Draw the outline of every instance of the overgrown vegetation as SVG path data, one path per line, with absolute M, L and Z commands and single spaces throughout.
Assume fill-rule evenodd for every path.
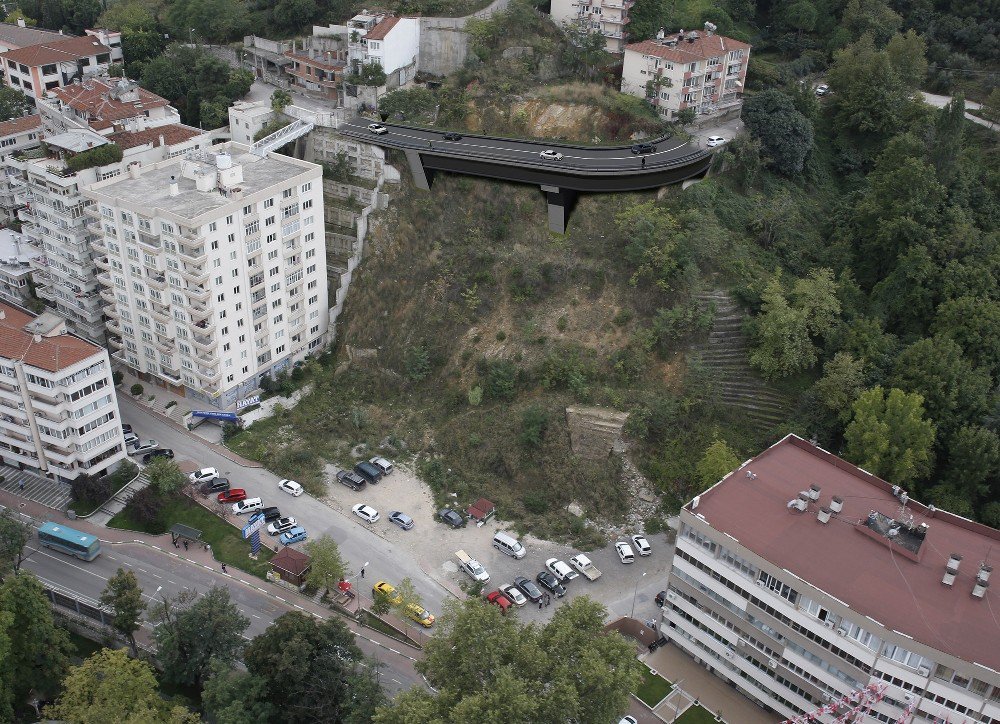
M 67 168 L 75 172 L 98 166 L 104 166 L 122 161 L 123 152 L 120 146 L 114 143 L 108 143 L 101 146 L 80 152 L 66 159 Z

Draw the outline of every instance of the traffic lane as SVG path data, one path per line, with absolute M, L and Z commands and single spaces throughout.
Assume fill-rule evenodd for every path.
M 277 505 L 284 515 L 292 515 L 306 530 L 311 538 L 326 533 L 336 540 L 356 582 L 361 582 L 359 570 L 367 562 L 366 579 L 374 581 L 384 578 L 391 580 L 410 579 L 428 607 L 438 611 L 449 594 L 420 568 L 419 562 L 407 551 L 399 549 L 381 538 L 353 515 L 343 515 L 308 494 L 293 498 L 277 489 L 279 478 L 263 468 L 245 468 L 224 457 L 201 440 L 175 428 L 123 397 L 119 402 L 123 419 L 146 437 L 151 437 L 204 467 L 215 467 L 230 480 L 232 487 L 246 488 L 248 495 L 261 497 L 267 505 Z M 391 525 L 384 520 L 375 525 Z M 384 519 L 389 511 L 381 511 Z

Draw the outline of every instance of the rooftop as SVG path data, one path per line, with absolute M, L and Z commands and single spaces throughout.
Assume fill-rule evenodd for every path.
M 751 45 L 723 36 L 697 33 L 697 38 L 690 37 L 692 34 L 687 34 L 682 38 L 677 34 L 668 35 L 662 40 L 649 40 L 627 45 L 625 50 L 653 56 L 680 63 L 687 63 L 705 60 L 724 55 L 733 50 L 749 50 Z
M 5 137 L 24 133 L 40 127 L 41 123 L 41 119 L 39 115 L 30 115 L 11 119 L 0 123 L 0 137 Z
M 894 494 L 892 485 L 791 434 L 733 472 L 685 508 L 779 568 L 783 568 L 863 614 L 930 647 L 1000 671 L 1000 649 L 998 642 L 1000 606 L 991 605 L 989 589 L 982 600 L 971 595 L 981 562 L 1000 559 L 1000 531 L 912 501 Z M 952 587 L 942 582 L 950 554 L 960 554 L 964 560 Z M 808 501 L 803 512 L 791 506 L 801 491 L 808 491 L 813 484 L 820 488 L 818 501 Z M 817 516 L 822 507 L 828 510 L 833 496 L 841 498 L 843 509 L 823 524 Z M 893 521 L 902 534 L 888 534 Z
M 29 365 L 52 372 L 71 367 L 93 356 L 106 354 L 104 349 L 65 332 L 64 321 L 49 313 L 37 316 L 15 306 L 0 301 L 0 358 L 11 360 L 20 360 Z
M 122 79 L 100 78 L 92 78 L 67 86 L 53 89 L 48 92 L 57 99 L 86 116 L 91 126 L 102 129 L 110 127 L 117 121 L 143 116 L 149 109 L 168 106 L 167 100 L 140 87 L 135 82 Z
M 40 250 L 28 244 L 26 238 L 7 229 L 0 229 L 0 265 L 9 275 L 20 276 L 30 272 L 30 260 L 43 254 Z
M 170 124 L 140 131 L 126 131 L 111 133 L 108 138 L 125 150 L 148 144 L 154 147 L 165 145 L 169 146 L 181 143 L 206 133 L 202 130 L 181 124 Z
M 108 139 L 94 132 L 86 130 L 71 130 L 45 138 L 45 145 L 77 153 L 108 144 Z
M 392 16 L 383 19 L 366 34 L 365 40 L 383 40 L 392 30 L 400 20 L 400 17 Z
M 78 37 L 68 37 L 60 36 L 59 39 L 45 42 L 2 53 L 0 57 L 28 66 L 37 66 L 75 60 L 100 54 L 110 54 L 110 49 L 90 36 Z
M 66 37 L 57 32 L 31 27 L 23 27 L 16 24 L 0 23 L 0 44 L 13 48 L 21 48 L 60 39 Z

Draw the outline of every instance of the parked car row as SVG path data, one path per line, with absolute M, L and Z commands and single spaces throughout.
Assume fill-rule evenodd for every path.
M 342 470 L 337 472 L 336 477 L 337 481 L 355 491 L 363 489 L 366 484 L 378 484 L 382 478 L 389 475 L 393 470 L 392 462 L 382 457 L 376 456 L 367 461 L 358 462 L 352 470 Z
M 418 604 L 410 602 L 403 609 L 403 613 L 409 618 L 425 628 L 430 628 L 436 620 L 435 616 Z M 373 598 L 384 597 L 392 606 L 400 606 L 403 602 L 402 596 L 398 593 L 393 585 L 385 581 L 379 581 L 373 586 L 372 590 Z
M 128 454 L 133 456 L 142 455 L 142 463 L 147 464 L 157 457 L 161 457 L 174 458 L 174 453 L 172 449 L 162 448 L 156 440 L 150 439 L 143 441 L 129 424 L 122 424 L 123 436 Z

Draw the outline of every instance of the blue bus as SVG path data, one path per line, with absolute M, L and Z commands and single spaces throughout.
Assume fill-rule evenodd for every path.
M 94 559 L 100 554 L 101 548 L 99 539 L 95 536 L 72 529 L 66 526 L 46 521 L 38 530 L 38 537 L 42 546 L 55 549 L 76 557 L 85 561 L 90 561 Z

